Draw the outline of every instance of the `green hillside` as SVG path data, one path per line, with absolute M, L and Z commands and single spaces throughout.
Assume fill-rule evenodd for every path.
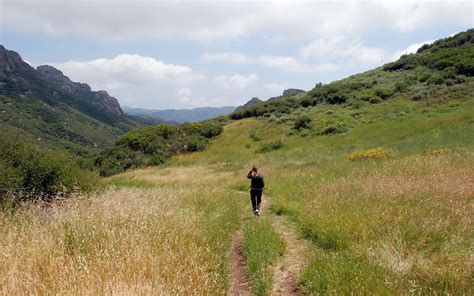
M 474 29 L 453 36 L 422 47 L 417 53 L 403 56 L 397 61 L 376 69 L 324 85 L 318 83 L 312 90 L 287 97 L 276 98 L 239 109 L 231 114 L 229 118 L 237 120 L 254 116 L 279 126 L 293 125 L 294 129 L 283 132 L 291 135 L 310 136 L 319 136 L 339 134 L 378 120 L 385 120 L 399 115 L 397 110 L 393 115 L 372 113 L 380 108 L 376 105 L 388 101 L 397 101 L 418 102 L 418 105 L 427 107 L 445 102 L 472 98 L 474 87 Z M 146 149 L 146 145 L 137 146 L 133 143 L 138 136 L 148 144 L 160 137 L 160 128 L 156 127 L 156 132 L 150 132 L 149 128 L 135 130 L 128 135 L 123 136 L 116 144 L 115 151 L 120 150 L 122 154 L 138 154 L 142 160 L 135 161 L 133 165 L 122 165 L 115 153 L 110 153 L 110 149 L 102 153 L 103 157 L 108 158 L 107 162 L 109 167 L 113 165 L 114 169 L 101 168 L 108 174 L 150 164 L 147 159 L 152 158 L 167 159 L 162 157 L 162 149 L 158 149 L 156 157 L 153 149 Z M 342 107 L 340 111 L 327 113 L 322 112 L 327 106 Z M 168 149 L 168 156 L 182 152 L 187 149 Z M 266 150 L 279 146 L 281 142 L 277 141 L 262 149 Z M 216 125 L 226 123 L 225 117 L 214 120 Z M 400 113 L 409 114 L 410 108 L 401 107 Z M 162 128 L 173 129 L 170 125 L 162 125 Z M 163 145 L 170 141 L 161 139 Z
M 105 92 L 92 92 L 88 86 L 84 84 L 74 83 L 64 76 L 70 84 L 74 84 L 87 87 L 85 91 L 75 93 L 66 91 L 52 81 L 49 81 L 36 70 L 23 61 L 17 53 L 0 46 L 0 118 L 1 128 L 7 130 L 16 129 L 29 136 L 35 144 L 59 146 L 80 154 L 86 151 L 109 146 L 114 143 L 114 138 L 130 129 L 141 125 L 125 115 L 107 110 L 104 102 L 98 100 L 103 97 L 113 101 Z M 48 66 L 41 66 L 53 69 L 63 75 L 57 70 Z M 99 106 L 100 102 L 104 106 Z
M 285 99 L 273 100 L 253 105 L 248 108 L 232 113 L 231 118 L 236 119 L 256 116 L 273 117 L 284 117 L 299 107 L 315 106 L 322 103 L 335 104 L 344 104 L 353 106 L 362 105 L 366 102 L 374 104 L 393 98 L 402 97 L 414 100 L 446 100 L 467 95 L 465 84 L 470 84 L 474 75 L 474 28 L 451 37 L 437 41 L 430 45 L 426 45 L 420 48 L 417 53 L 403 56 L 395 62 L 387 64 L 379 68 L 324 85 L 318 83 L 312 90 L 305 94 L 301 94 Z

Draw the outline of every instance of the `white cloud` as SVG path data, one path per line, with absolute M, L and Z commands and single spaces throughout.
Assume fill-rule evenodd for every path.
M 265 56 L 261 56 L 258 60 L 263 65 L 275 68 L 282 69 L 292 72 L 305 72 L 306 68 L 305 65 L 301 64 L 294 58 L 290 56 L 283 56 L 263 55 Z
M 263 85 L 264 90 L 265 90 L 270 93 L 270 95 L 282 94 L 280 93 L 284 92 L 282 91 L 288 88 L 288 83 L 267 83 Z
M 364 45 L 360 40 L 344 36 L 338 36 L 340 37 L 328 38 L 320 38 L 311 42 L 299 50 L 299 56 L 305 59 L 323 59 L 330 60 L 330 59 L 342 61 L 347 64 L 363 64 L 371 66 L 376 65 L 381 63 L 387 55 L 387 52 L 383 49 L 375 47 L 369 47 Z
M 205 53 L 201 56 L 201 60 L 207 63 L 213 63 L 220 62 L 238 64 L 248 64 L 254 62 L 251 58 L 244 54 L 232 52 L 222 52 L 220 53 Z
M 426 44 L 430 44 L 434 42 L 436 40 L 428 40 L 421 42 L 412 44 L 408 46 L 405 50 L 402 51 L 402 54 L 407 54 L 416 53 L 419 48 Z
M 189 97 L 192 93 L 192 91 L 188 88 L 182 88 L 177 91 L 177 96 L 182 97 Z
M 390 62 L 399 59 L 402 55 L 416 53 L 419 48 L 426 44 L 430 44 L 434 42 L 434 40 L 426 40 L 426 41 L 415 43 L 408 46 L 404 49 L 393 52 L 387 56 L 386 62 Z
M 258 35 L 283 41 L 331 36 L 369 31 L 391 29 L 401 31 L 409 31 L 425 28 L 441 27 L 447 24 L 455 24 L 466 27 L 472 27 L 472 1 L 322 1 L 257 1 L 242 3 L 238 1 L 147 1 L 138 3 L 134 1 L 88 0 L 51 0 L 47 1 L 33 0 L 2 0 L 2 27 L 12 31 L 41 32 L 53 35 L 75 35 L 102 40 L 166 39 L 209 40 L 253 37 Z
M 136 85 L 140 85 L 154 83 L 188 83 L 196 80 L 203 79 L 202 75 L 197 74 L 188 66 L 169 64 L 151 57 L 129 54 L 120 54 L 111 59 L 101 58 L 88 61 L 69 61 L 62 63 L 53 63 L 51 64 L 71 76 L 70 78 L 76 81 L 85 81 L 91 84 L 95 88 L 99 88 L 103 86 L 108 89 L 119 89 L 131 84 Z
M 242 89 L 247 87 L 254 82 L 258 80 L 258 78 L 256 74 L 243 75 L 235 74 L 230 76 L 224 75 L 220 75 L 215 77 L 214 80 L 217 84 L 219 86 L 223 88 L 233 88 Z
M 86 61 L 70 61 L 62 63 L 50 63 L 74 81 L 86 82 L 95 90 L 103 89 L 108 91 L 119 100 L 122 105 L 137 106 L 152 108 L 176 108 L 204 106 L 238 105 L 241 99 L 247 96 L 241 92 L 258 80 L 257 74 L 244 75 L 240 74 L 209 76 L 195 71 L 189 66 L 170 64 L 151 57 L 129 54 L 121 54 L 111 58 L 102 58 Z M 218 99 L 225 96 L 226 100 Z
M 331 71 L 332 72 L 340 68 L 335 65 L 336 64 L 326 63 L 316 64 L 314 65 L 306 63 L 297 58 L 290 56 L 264 55 L 256 57 L 250 57 L 247 55 L 240 53 L 214 53 L 210 54 L 208 53 L 201 56 L 201 60 L 211 63 L 242 64 L 246 64 L 259 65 L 287 72 L 298 73 L 319 73 Z

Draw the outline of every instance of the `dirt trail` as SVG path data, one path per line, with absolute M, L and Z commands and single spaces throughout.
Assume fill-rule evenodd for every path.
M 286 246 L 286 252 L 275 262 L 274 267 L 273 283 L 271 295 L 297 295 L 306 294 L 300 288 L 297 281 L 299 276 L 303 270 L 305 262 L 304 255 L 309 250 L 309 244 L 299 236 L 296 229 L 285 223 L 284 218 L 276 215 L 272 215 L 272 224 L 275 230 L 285 242 Z M 266 197 L 262 202 L 262 208 L 265 214 L 269 213 L 269 203 Z
M 307 252 L 309 247 L 307 242 L 300 238 L 300 237 L 295 229 L 285 224 L 282 217 L 276 216 L 273 220 L 273 225 L 276 232 L 282 237 L 286 244 L 286 251 L 284 255 L 278 259 L 274 266 L 274 270 L 273 285 L 271 295 L 297 295 L 306 294 L 300 288 L 297 281 L 304 268 L 305 262 L 304 254 Z
M 246 260 L 243 254 L 242 246 L 242 242 L 243 234 L 241 229 L 235 233 L 231 243 L 230 258 L 231 265 L 230 276 L 230 284 L 229 295 L 251 295 L 251 287 L 247 279 L 246 274 Z
M 284 255 L 277 259 L 273 266 L 274 270 L 273 283 L 272 289 L 269 295 L 298 295 L 305 294 L 298 285 L 297 280 L 304 267 L 305 262 L 304 255 L 309 249 L 309 243 L 300 237 L 294 228 L 285 223 L 284 218 L 270 213 L 269 210 L 269 203 L 268 198 L 264 197 L 261 205 L 262 215 L 271 215 L 272 224 L 275 230 L 285 242 L 286 246 L 286 251 Z M 238 230 L 234 236 L 232 241 L 230 253 L 231 267 L 230 284 L 229 295 L 251 295 L 251 287 L 246 276 L 246 260 L 242 252 L 242 239 L 243 235 L 242 230 Z

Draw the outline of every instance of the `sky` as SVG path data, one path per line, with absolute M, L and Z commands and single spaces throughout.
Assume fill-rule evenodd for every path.
M 414 52 L 422 45 L 474 27 L 474 1 L 312 1 L 201 1 L 99 0 L 0 0 L 0 44 L 17 52 L 33 67 L 47 63 L 57 68 L 74 81 L 86 82 L 95 90 L 105 90 L 118 99 L 122 106 L 156 109 L 201 107 L 206 106 L 239 106 L 255 96 L 264 99 L 279 95 L 287 88 L 311 89 L 318 82 L 326 83 L 378 67 L 405 54 Z

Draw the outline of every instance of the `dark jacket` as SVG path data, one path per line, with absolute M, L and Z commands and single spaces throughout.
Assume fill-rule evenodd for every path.
M 252 171 L 250 171 L 247 176 L 248 179 L 251 179 L 251 189 L 256 190 L 261 190 L 263 189 L 265 185 L 263 176 L 259 174 L 254 176 L 252 173 Z

